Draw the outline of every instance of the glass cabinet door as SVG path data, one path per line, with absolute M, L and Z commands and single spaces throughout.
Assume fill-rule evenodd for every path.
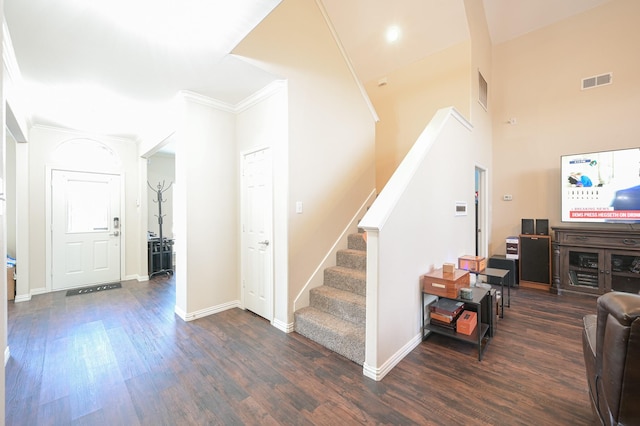
M 597 293 L 601 292 L 601 286 L 603 286 L 601 272 L 602 251 L 598 250 L 573 249 L 567 251 L 567 257 L 566 261 L 568 266 L 568 277 L 564 277 L 568 290 L 572 289 L 589 292 Z
M 610 278 L 608 286 L 608 290 L 634 293 L 638 294 L 640 291 L 640 255 L 626 252 L 619 252 L 611 251 L 609 255 L 609 264 Z

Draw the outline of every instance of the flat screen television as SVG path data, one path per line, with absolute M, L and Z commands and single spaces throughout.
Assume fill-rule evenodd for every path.
M 640 223 L 640 148 L 631 148 L 598 152 L 567 155 L 561 156 L 561 169 L 562 191 L 561 195 L 562 215 L 562 222 L 632 223 Z

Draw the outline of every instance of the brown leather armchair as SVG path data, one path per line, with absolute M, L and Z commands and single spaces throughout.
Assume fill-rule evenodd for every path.
M 583 351 L 586 367 L 587 379 L 592 406 L 601 423 L 605 425 L 640 425 L 640 295 L 617 292 L 612 292 L 600 296 L 597 301 L 597 315 L 588 315 L 584 317 L 583 342 Z

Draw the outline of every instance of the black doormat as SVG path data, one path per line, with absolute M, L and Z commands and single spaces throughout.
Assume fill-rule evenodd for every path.
M 97 292 L 100 291 L 115 289 L 122 287 L 121 283 L 111 283 L 92 286 L 74 289 L 67 291 L 66 296 L 78 295 Z

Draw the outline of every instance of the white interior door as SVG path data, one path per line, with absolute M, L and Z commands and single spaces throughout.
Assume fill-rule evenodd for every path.
M 120 281 L 120 176 L 105 174 L 52 170 L 52 256 L 52 289 L 57 290 L 74 287 Z
M 271 154 L 269 148 L 243 155 L 243 204 L 242 208 L 243 214 L 243 268 L 243 300 L 245 308 L 269 320 L 273 319 L 272 298 L 273 289 L 272 266 L 273 249 L 272 236 L 272 171 Z

